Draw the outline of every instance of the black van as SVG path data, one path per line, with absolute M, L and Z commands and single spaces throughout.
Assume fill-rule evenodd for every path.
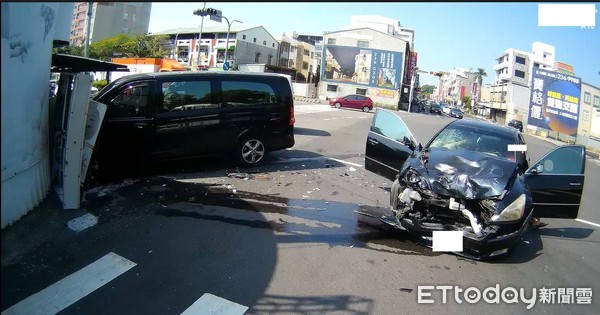
M 264 162 L 266 152 L 292 147 L 294 143 L 293 126 L 295 122 L 291 81 L 285 75 L 268 73 L 218 72 L 189 72 L 138 73 L 119 78 L 100 91 L 93 99 L 108 106 L 94 152 L 95 160 L 100 169 L 104 169 L 103 164 L 108 166 L 139 165 L 156 161 L 196 157 L 226 153 L 230 153 L 240 166 L 255 166 Z

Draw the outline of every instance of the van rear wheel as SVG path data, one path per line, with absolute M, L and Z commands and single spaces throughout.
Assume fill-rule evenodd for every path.
M 235 149 L 234 156 L 238 164 L 243 167 L 248 167 L 257 166 L 263 163 L 265 158 L 266 151 L 264 143 L 258 138 L 254 137 L 244 137 L 238 144 Z

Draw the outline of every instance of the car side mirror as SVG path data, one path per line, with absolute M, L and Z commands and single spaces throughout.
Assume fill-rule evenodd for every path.
M 534 166 L 530 171 L 531 174 L 538 174 L 542 173 L 544 168 L 543 165 L 539 164 L 537 164 L 536 166 L 535 164 L 535 168 Z
M 403 141 L 402 139 L 402 144 L 406 146 L 412 150 L 414 151 L 416 147 L 415 143 L 411 141 L 408 137 L 404 136 Z

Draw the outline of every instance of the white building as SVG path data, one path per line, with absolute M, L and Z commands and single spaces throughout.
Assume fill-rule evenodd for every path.
M 462 101 L 463 97 L 467 96 L 474 100 L 473 85 L 477 83 L 474 71 L 472 69 L 462 68 L 455 68 L 441 76 L 439 85 L 437 91 L 439 94 L 441 91 L 441 99 L 447 102 L 451 102 L 455 104 L 462 105 Z
M 406 27 L 402 27 L 399 20 L 378 15 L 362 15 L 358 16 L 352 16 L 350 28 L 362 28 L 367 27 L 402 39 L 409 43 L 411 51 L 414 51 L 414 30 Z
M 525 125 L 527 122 L 530 90 L 533 68 L 538 68 L 555 71 L 554 66 L 556 60 L 555 47 L 541 42 L 533 42 L 531 53 L 513 48 L 508 48 L 502 55 L 496 59 L 497 63 L 494 67 L 495 77 L 494 84 L 490 87 L 491 91 L 491 102 L 486 112 L 490 113 L 490 118 L 502 124 L 506 124 L 513 119 L 520 119 Z
M 198 46 L 198 37 L 200 33 L 200 27 L 171 29 L 154 33 L 151 35 L 169 35 L 173 48 L 173 57 L 195 69 L 198 64 L 198 57 L 200 57 L 200 65 L 206 68 L 222 66 L 226 56 L 226 50 L 229 46 L 227 61 L 233 61 L 234 67 L 239 64 L 253 64 L 258 63 L 262 64 L 275 65 L 277 61 L 278 42 L 263 26 L 249 27 L 237 24 L 233 24 L 229 30 L 229 38 L 227 38 L 227 25 L 202 28 L 202 40 Z

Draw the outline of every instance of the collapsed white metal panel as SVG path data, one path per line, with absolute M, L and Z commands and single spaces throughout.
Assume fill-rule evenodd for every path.
M 58 185 L 56 190 L 63 203 L 63 209 L 77 209 L 80 205 L 80 195 L 82 171 L 82 163 L 86 124 L 90 98 L 90 92 L 92 80 L 92 75 L 84 74 L 77 74 L 74 79 L 72 95 L 68 109 L 67 127 L 64 144 L 64 153 L 62 161 L 62 185 Z
M 85 180 L 87 172 L 90 162 L 94 147 L 107 107 L 106 105 L 92 100 L 90 100 L 89 105 L 86 124 L 85 135 L 85 142 L 83 150 L 82 161 L 81 176 L 80 178 L 82 184 Z

